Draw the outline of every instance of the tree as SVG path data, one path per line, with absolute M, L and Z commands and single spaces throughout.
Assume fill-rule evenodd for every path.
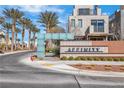
M 25 17 L 21 18 L 19 22 L 22 26 L 22 50 L 24 47 L 24 41 L 25 33 L 26 27 L 27 29 L 30 24 L 31 24 L 31 20 L 27 18 L 23 18 Z
M 15 43 L 15 51 L 17 48 L 17 43 L 18 37 L 18 33 L 22 31 L 18 28 L 16 28 L 15 33 L 16 31 Z
M 56 33 L 65 33 L 65 29 L 59 26 L 57 26 L 52 28 L 51 27 L 51 32 Z
M 58 17 L 56 13 L 55 12 L 45 11 L 46 12 L 42 12 L 40 13 L 38 22 L 42 24 L 46 29 L 46 32 L 51 33 L 51 28 L 55 27 L 55 25 L 56 27 L 58 23 L 59 25 Z M 51 48 L 52 41 L 50 39 L 46 44 L 47 49 Z
M 33 40 L 34 44 L 33 48 L 35 49 L 36 37 L 36 33 L 40 31 L 40 29 L 36 28 L 34 28 L 33 32 L 32 30 L 33 34 Z
M 11 19 L 12 29 L 12 38 L 11 51 L 13 51 L 14 41 L 14 35 L 16 27 L 16 24 L 18 20 L 19 19 L 23 16 L 23 12 L 21 12 L 17 9 L 12 8 L 10 9 L 5 9 L 4 8 L 3 13 L 5 17 L 6 18 L 7 18 Z
M 28 29 L 29 33 L 28 36 L 29 34 L 28 41 L 28 45 L 30 51 L 31 45 L 30 47 L 31 43 L 31 32 L 35 30 L 36 29 L 36 25 L 35 25 L 32 23 L 31 22 L 28 26 L 29 30 Z
M 3 23 L 2 26 L 6 33 L 6 49 L 8 52 L 8 48 L 9 38 L 9 33 L 12 27 L 12 25 L 11 24 L 6 22 L 7 23 Z
M 4 17 L 0 17 L 0 24 L 4 23 L 5 20 Z
M 47 32 L 52 32 L 49 30 L 53 27 L 57 26 L 58 23 L 59 25 L 58 17 L 56 13 L 54 12 L 44 11 L 46 12 L 42 12 L 40 13 L 38 22 L 42 24 L 46 29 Z

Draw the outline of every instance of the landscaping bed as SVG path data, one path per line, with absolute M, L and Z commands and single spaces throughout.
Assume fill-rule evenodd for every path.
M 88 70 L 101 71 L 109 71 L 120 72 L 124 72 L 124 65 L 99 65 L 93 64 L 89 65 L 83 64 L 72 64 L 74 65 L 69 65 L 71 66 L 78 69 L 83 70 Z
M 86 57 L 82 56 L 74 57 L 68 57 L 64 56 L 60 58 L 62 59 L 60 60 L 71 60 L 84 61 L 124 61 L 124 57 L 92 57 L 84 56 Z

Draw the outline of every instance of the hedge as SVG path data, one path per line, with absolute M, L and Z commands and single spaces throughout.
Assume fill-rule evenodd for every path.
M 85 57 L 81 56 L 75 57 L 70 56 L 70 57 L 63 56 L 62 58 L 61 56 L 61 60 L 75 60 L 84 61 L 82 60 L 87 61 L 124 61 L 124 58 L 110 57 Z

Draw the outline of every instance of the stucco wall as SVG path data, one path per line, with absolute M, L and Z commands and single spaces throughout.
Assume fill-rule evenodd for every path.
M 121 40 L 124 40 L 124 9 L 122 10 L 121 11 Z
M 92 5 L 75 5 L 75 8 L 73 10 L 73 16 L 78 16 L 78 9 L 83 8 L 87 8 L 91 10 L 95 9 L 94 8 L 94 6 Z M 90 14 L 93 14 L 93 11 L 90 11 Z
M 102 18 L 105 22 L 104 27 L 104 33 L 108 33 L 107 34 L 109 33 L 109 29 L 108 16 L 101 15 L 103 16 L 99 15 L 88 15 L 86 16 L 70 16 L 69 18 L 69 22 L 71 22 L 71 19 L 75 19 L 76 25 L 77 27 L 78 23 L 78 19 L 82 19 L 83 26 L 81 27 L 83 28 L 80 28 L 76 29 L 78 31 L 75 31 L 77 36 L 84 36 L 86 31 L 88 28 L 89 27 L 91 26 L 91 20 L 96 20 L 94 19 L 98 20 L 102 20 Z M 69 31 L 69 32 L 73 32 L 74 31 L 72 30 L 76 28 L 70 27 L 68 28 L 70 28 Z M 78 32 L 79 32 L 79 33 L 78 34 Z

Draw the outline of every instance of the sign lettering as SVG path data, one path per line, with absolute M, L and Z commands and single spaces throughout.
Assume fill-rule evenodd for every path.
M 108 47 L 61 47 L 61 53 L 107 53 L 108 51 Z

